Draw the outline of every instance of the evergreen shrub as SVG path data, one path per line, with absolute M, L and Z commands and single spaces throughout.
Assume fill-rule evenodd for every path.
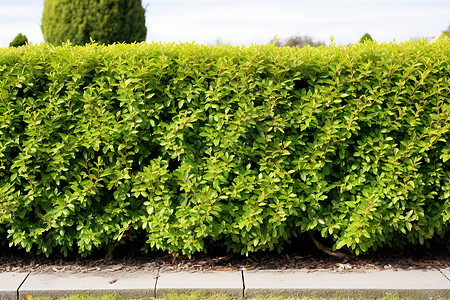
M 0 50 L 0 241 L 37 253 L 67 252 L 74 251 L 87 255 L 97 248 L 111 251 L 119 244 L 143 236 L 148 240 L 146 250 L 160 249 L 175 254 L 189 255 L 205 251 L 209 242 L 220 241 L 231 251 L 242 253 L 281 248 L 291 239 L 304 232 L 319 232 L 337 249 L 342 248 L 357 254 L 382 246 L 391 247 L 425 243 L 449 232 L 450 166 L 450 40 L 443 39 L 433 43 L 422 41 L 393 44 L 366 43 L 349 46 L 276 48 L 271 46 L 219 47 L 192 44 L 134 44 L 70 46 L 55 47 L 48 44 Z
M 11 47 L 18 47 L 26 45 L 28 42 L 28 40 L 26 36 L 20 33 L 13 39 L 13 41 L 8 45 Z

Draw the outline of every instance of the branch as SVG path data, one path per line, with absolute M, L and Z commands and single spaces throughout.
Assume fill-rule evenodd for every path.
M 330 248 L 328 248 L 319 243 L 314 237 L 313 233 L 311 232 L 310 231 L 310 235 L 314 243 L 317 247 L 319 249 L 328 255 L 340 258 L 347 258 L 349 255 L 342 252 L 336 251 L 334 251 Z

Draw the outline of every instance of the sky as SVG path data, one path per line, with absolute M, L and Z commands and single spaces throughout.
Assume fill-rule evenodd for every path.
M 450 0 L 272 0 L 141 0 L 146 10 L 147 42 L 196 42 L 200 44 L 215 44 L 219 41 L 223 44 L 243 45 L 260 44 L 268 44 L 276 36 L 280 41 L 293 36 L 309 36 L 314 40 L 329 44 L 330 38 L 334 37 L 334 43 L 344 45 L 357 42 L 367 32 L 377 42 L 401 42 L 421 38 L 431 38 L 438 35 L 450 26 Z M 44 4 L 44 0 L 0 0 L 0 47 L 7 47 L 18 33 L 24 34 L 32 44 L 45 42 L 40 27 Z

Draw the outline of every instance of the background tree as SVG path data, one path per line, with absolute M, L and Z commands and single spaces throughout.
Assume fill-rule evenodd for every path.
M 365 33 L 361 38 L 359 42 L 362 43 L 366 42 L 367 41 L 373 41 L 373 40 L 370 35 L 371 34 Z
M 269 43 L 270 45 L 274 45 L 276 47 L 282 47 L 282 45 L 280 41 L 275 37 L 276 38 L 272 39 L 271 40 Z
M 449 38 L 450 38 L 450 25 L 447 30 L 442 32 L 438 39 Z
M 281 47 L 285 47 L 283 46 L 290 47 L 297 47 L 301 48 L 306 46 L 309 45 L 312 47 L 319 47 L 325 44 L 323 42 L 315 41 L 310 37 L 305 35 L 306 36 L 297 36 L 291 37 L 283 42 L 276 40 L 272 40 L 270 44 L 274 44 L 274 46 Z
M 124 42 L 128 43 L 145 41 L 147 33 L 145 23 L 145 10 L 142 6 L 141 0 L 45 0 L 41 27 L 45 41 L 53 44 L 58 45 L 69 40 L 76 45 L 83 45 L 90 42 L 91 38 L 99 43 L 110 44 L 117 42 Z
M 28 43 L 28 40 L 26 36 L 19 33 L 9 45 L 11 47 L 17 47 L 25 45 Z
M 214 43 L 215 46 L 218 46 L 227 45 L 228 43 L 223 42 L 222 38 L 219 37 L 219 39 L 218 37 Z

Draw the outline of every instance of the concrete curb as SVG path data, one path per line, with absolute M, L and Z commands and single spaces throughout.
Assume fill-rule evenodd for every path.
M 363 298 L 378 298 L 388 296 L 395 296 L 411 298 L 417 297 L 430 299 L 437 298 L 450 298 L 450 281 L 442 275 L 439 270 L 403 270 L 395 271 L 391 270 L 375 271 L 366 271 L 362 273 L 354 272 L 341 273 L 326 271 L 318 271 L 312 272 L 304 270 L 298 270 L 296 271 L 274 271 L 254 272 L 250 271 L 245 273 L 245 297 L 251 297 L 262 295 L 267 295 L 273 293 L 286 296 L 309 297 L 348 297 L 356 299 Z
M 450 269 L 434 270 L 399 270 L 367 271 L 361 272 L 355 271 L 339 273 L 327 270 L 257 271 L 220 271 L 198 272 L 164 272 L 155 274 L 147 272 L 128 273 L 119 271 L 110 273 L 0 273 L 0 299 L 8 299 L 15 300 L 24 299 L 27 294 L 35 298 L 43 297 L 60 298 L 70 295 L 84 293 L 99 295 L 104 294 L 115 294 L 129 298 L 162 298 L 169 294 L 200 292 L 204 294 L 218 294 L 235 298 L 275 295 L 305 297 L 321 297 L 376 298 L 388 296 L 395 296 L 411 298 L 443 299 L 450 299 L 450 279 L 446 276 L 450 273 Z
M 211 271 L 209 272 L 164 272 L 160 274 L 157 283 L 156 294 L 158 298 L 164 298 L 166 294 L 199 292 L 209 295 L 214 294 L 219 294 L 235 298 L 243 297 L 244 292 L 241 272 L 235 271 Z
M 0 273 L 0 299 L 18 299 L 18 291 L 21 286 L 29 275 L 29 273 Z
M 37 297 L 42 297 L 61 298 L 69 295 L 82 293 L 97 294 L 109 294 L 114 293 L 126 297 L 131 297 L 135 298 L 142 297 L 154 297 L 155 293 L 154 283 L 156 279 L 154 274 L 146 273 L 135 273 L 129 274 L 116 272 L 112 274 L 88 273 L 65 274 L 61 273 L 43 274 L 31 274 L 23 284 L 19 290 L 18 299 L 24 299 L 27 294 Z

